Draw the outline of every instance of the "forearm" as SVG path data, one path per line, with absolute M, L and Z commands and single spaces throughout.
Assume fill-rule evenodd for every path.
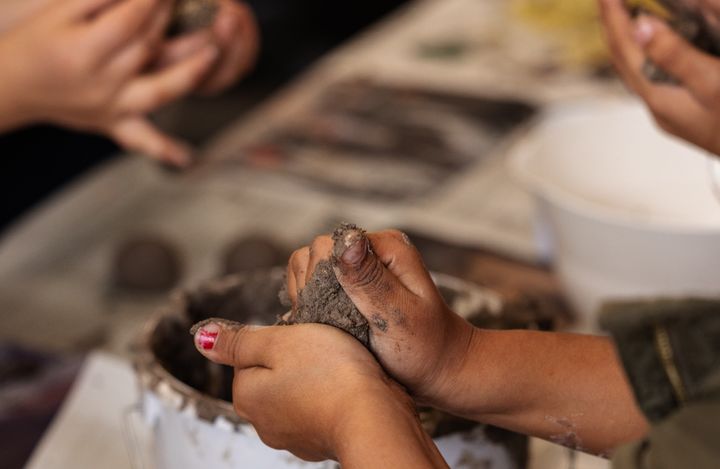
M 349 430 L 345 432 L 338 445 L 337 457 L 343 469 L 357 469 L 371 467 L 380 469 L 387 468 L 409 467 L 421 469 L 435 469 L 448 467 L 431 438 L 422 428 L 418 417 L 413 407 L 412 401 L 400 399 L 393 401 L 368 403 L 370 407 L 356 407 L 353 414 L 358 416 L 348 423 Z
M 609 339 L 602 337 L 528 331 L 494 331 L 476 330 L 460 375 L 448 388 L 447 410 L 469 418 L 550 440 L 568 446 L 595 453 L 606 453 L 623 443 L 639 439 L 647 432 L 647 422 L 636 406 L 631 389 Z

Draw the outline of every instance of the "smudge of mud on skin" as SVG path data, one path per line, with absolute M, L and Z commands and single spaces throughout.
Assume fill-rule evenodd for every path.
M 239 330 L 248 326 L 241 323 L 234 321 L 218 318 L 210 318 L 194 324 L 190 329 L 190 333 L 193 337 L 201 329 L 209 324 L 214 323 L 219 325 L 224 329 L 235 330 Z
M 546 415 L 544 420 L 560 426 L 565 430 L 563 432 L 556 434 L 550 435 L 549 438 L 551 442 L 579 451 L 583 451 L 582 441 L 577 432 L 577 426 L 571 419 L 565 418 L 559 418 L 547 415 Z
M 399 309 L 395 308 L 391 310 L 391 317 L 394 324 L 399 327 L 405 328 L 407 325 L 407 319 L 404 313 Z
M 388 323 L 380 314 L 374 313 L 371 319 L 372 324 L 378 329 L 383 332 L 387 332 L 388 328 Z

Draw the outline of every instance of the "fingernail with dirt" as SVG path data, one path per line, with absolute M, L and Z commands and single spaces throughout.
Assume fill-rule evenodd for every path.
M 369 347 L 370 326 L 367 320 L 357 308 L 339 283 L 333 266 L 345 266 L 351 269 L 361 264 L 369 251 L 369 245 L 364 231 L 356 226 L 343 222 L 333 234 L 334 244 L 332 258 L 320 261 L 317 265 L 310 279 L 298 295 L 296 304 L 288 315 L 280 322 L 287 325 L 309 323 L 317 323 L 331 325 L 341 329 L 351 334 L 367 347 Z
M 356 226 L 351 224 L 343 223 L 333 234 L 334 245 L 333 248 L 333 255 L 343 263 L 350 266 L 355 266 L 360 264 L 366 257 L 369 250 L 369 243 L 364 231 Z

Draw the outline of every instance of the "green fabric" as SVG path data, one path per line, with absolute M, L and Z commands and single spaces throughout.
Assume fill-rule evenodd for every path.
M 654 426 L 645 441 L 625 446 L 617 450 L 613 457 L 613 469 L 720 469 L 720 398 L 696 403 L 688 404 L 662 422 Z
M 720 301 L 695 299 L 624 303 L 608 305 L 601 314 L 600 324 L 611 333 L 639 406 L 653 425 L 645 441 L 618 448 L 613 457 L 613 468 L 618 469 L 720 469 Z M 664 334 L 666 349 L 672 352 L 663 354 L 658 337 Z

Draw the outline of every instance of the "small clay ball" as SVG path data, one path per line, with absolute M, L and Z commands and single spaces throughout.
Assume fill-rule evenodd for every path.
M 168 241 L 159 237 L 148 236 L 129 239 L 119 246 L 114 255 L 112 277 L 113 284 L 118 287 L 136 290 L 151 291 L 166 291 L 177 284 L 181 276 L 182 269 L 179 251 Z
M 172 16 L 167 35 L 172 37 L 193 32 L 211 25 L 215 19 L 219 6 L 217 0 L 176 0 Z
M 284 265 L 287 263 L 288 257 L 286 250 L 277 243 L 265 237 L 255 236 L 238 239 L 238 240 L 231 243 L 225 251 L 223 258 L 223 274 L 228 275 L 236 273 L 250 271 Z

